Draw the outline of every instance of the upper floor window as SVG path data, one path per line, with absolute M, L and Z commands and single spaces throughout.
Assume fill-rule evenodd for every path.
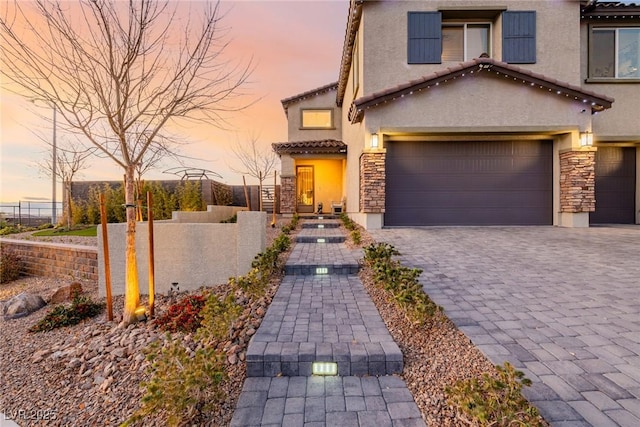
M 333 122 L 333 109 L 302 109 L 301 112 L 301 117 L 302 129 L 331 129 L 334 127 Z
M 492 32 L 492 22 L 478 22 L 478 18 L 483 19 L 476 13 L 469 11 L 472 19 L 466 22 L 460 23 L 449 21 L 443 21 L 443 12 L 408 12 L 408 64 L 432 64 L 450 61 L 467 61 L 485 54 L 492 56 L 491 36 Z M 505 11 L 501 13 L 502 19 L 502 61 L 510 63 L 536 63 L 536 11 Z
M 603 78 L 636 79 L 640 78 L 640 27 L 636 28 L 592 28 L 591 32 L 589 66 L 589 76 L 593 78 Z
M 491 24 L 487 23 L 468 23 L 460 24 L 444 23 L 442 27 L 442 52 L 441 57 L 442 61 L 466 61 L 479 57 L 483 54 L 491 55 L 490 42 Z

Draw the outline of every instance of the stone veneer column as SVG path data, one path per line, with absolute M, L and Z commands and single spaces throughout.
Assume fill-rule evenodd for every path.
M 280 193 L 281 197 L 280 204 L 280 214 L 291 214 L 295 213 L 296 207 L 296 199 L 295 176 L 281 176 L 281 189 Z
M 580 151 L 569 151 L 560 153 L 560 211 L 567 213 L 585 213 L 595 211 L 595 149 Z
M 386 152 L 364 152 L 360 158 L 360 212 L 367 213 L 385 213 L 385 182 L 386 178 L 385 161 Z

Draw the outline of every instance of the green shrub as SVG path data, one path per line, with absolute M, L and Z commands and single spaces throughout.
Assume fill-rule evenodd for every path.
M 179 210 L 184 211 L 201 211 L 205 209 L 205 205 L 202 198 L 201 181 L 193 181 L 185 180 L 187 181 L 182 181 L 176 190 L 179 206 Z
M 355 245 L 360 245 L 361 241 L 361 234 L 360 230 L 356 229 L 353 229 L 350 234 L 352 240 Z
M 161 347 L 158 341 L 151 344 L 146 357 L 151 363 L 147 369 L 150 379 L 142 384 L 146 390 L 141 400 L 141 407 L 122 425 L 126 426 L 142 421 L 150 414 L 164 412 L 167 416 L 167 426 L 182 426 L 184 422 L 210 410 L 215 404 L 225 398 L 225 393 L 219 385 L 226 377 L 224 365 L 224 354 L 212 347 L 206 347 L 198 348 L 192 353 L 183 345 L 182 340 L 172 340 L 169 335 L 166 347 Z
M 234 214 L 233 216 L 227 219 L 220 221 L 222 223 L 237 223 L 237 214 Z
M 20 224 L 16 224 L 18 225 L 8 225 L 0 229 L 0 235 L 6 235 L 25 232 L 29 231 L 33 231 L 36 229 L 32 227 L 27 227 Z
M 73 299 L 71 305 L 58 305 L 51 310 L 47 315 L 36 324 L 29 328 L 29 332 L 40 332 L 49 331 L 61 327 L 74 325 L 79 323 L 83 320 L 98 315 L 103 309 L 105 305 L 102 303 L 95 303 L 90 298 L 81 296 L 76 294 Z
M 419 279 L 422 270 L 403 266 L 397 261 L 393 260 L 393 256 L 401 255 L 393 246 L 385 243 L 371 245 L 365 248 L 365 263 L 373 270 L 375 282 L 391 294 L 392 298 L 404 311 L 409 319 L 419 323 L 425 322 L 437 312 L 439 308 L 422 289 Z
M 530 405 L 528 401 L 522 396 L 522 386 L 531 386 L 531 381 L 525 377 L 521 371 L 517 371 L 509 362 L 505 362 L 503 366 L 496 366 L 497 376 L 492 376 L 487 373 L 482 374 L 482 378 L 475 378 L 459 381 L 452 387 L 446 389 L 449 402 L 459 410 L 466 419 L 467 425 L 478 426 L 498 426 L 502 427 L 515 426 L 529 426 L 533 427 L 545 425 L 536 408 Z
M 6 283 L 17 279 L 20 275 L 23 268 L 23 264 L 19 256 L 13 251 L 2 248 L 0 255 L 0 283 Z

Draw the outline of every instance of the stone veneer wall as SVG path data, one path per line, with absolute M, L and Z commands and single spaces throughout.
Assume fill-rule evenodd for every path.
M 96 247 L 77 245 L 71 245 L 37 242 L 31 242 L 22 240 L 0 239 L 3 250 L 11 250 L 19 256 L 24 265 L 22 273 L 28 276 L 54 277 L 66 279 L 84 279 L 98 282 L 98 252 Z
M 595 151 L 568 151 L 560 154 L 560 212 L 576 213 L 591 212 L 595 211 Z
M 386 155 L 385 152 L 364 152 L 360 158 L 360 212 L 369 213 L 385 213 L 385 181 L 386 177 L 385 160 Z
M 295 213 L 296 209 L 296 199 L 295 176 L 281 176 L 281 189 L 280 196 L 281 194 L 280 205 L 280 212 L 284 214 L 291 214 Z

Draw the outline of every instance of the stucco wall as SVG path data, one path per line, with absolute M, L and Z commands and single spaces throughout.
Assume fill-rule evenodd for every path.
M 640 19 L 633 21 L 629 20 L 609 22 L 595 22 L 591 21 L 585 22 L 581 25 L 581 42 L 580 46 L 581 58 L 581 85 L 584 89 L 615 98 L 612 108 L 596 115 L 593 120 L 593 132 L 595 141 L 640 141 L 640 120 L 638 120 L 640 109 L 640 80 L 626 81 L 612 80 L 608 83 L 599 83 L 588 81 L 589 45 L 589 36 L 590 28 L 594 26 L 611 28 L 619 24 L 625 25 L 633 22 L 640 27 Z
M 582 103 L 548 91 L 517 82 L 491 71 L 483 70 L 480 75 L 476 74 L 449 81 L 395 101 L 372 108 L 365 112 L 366 125 L 369 130 L 436 131 L 440 129 L 456 129 L 460 132 L 530 131 L 578 129 L 583 130 L 590 129 L 591 113 Z
M 239 212 L 247 210 L 246 207 L 230 206 L 210 206 L 207 207 L 207 211 L 195 211 L 191 212 L 183 211 L 174 211 L 172 214 L 172 222 L 183 223 L 219 223 L 230 218 Z
M 392 1 L 365 2 L 362 23 L 361 34 L 364 38 L 364 59 L 363 94 L 367 95 L 447 68 L 459 62 L 445 62 L 441 64 L 407 64 L 407 12 L 412 11 L 436 11 L 441 8 L 472 8 L 480 3 L 483 9 L 493 6 L 498 10 L 505 7 L 509 10 L 537 10 L 537 60 L 535 64 L 523 64 L 522 67 L 575 85 L 580 85 L 580 52 L 577 48 L 580 44 L 580 5 L 578 1 L 560 0 L 556 1 L 540 0 L 536 1 L 518 0 L 468 0 L 464 1 L 446 0 L 433 0 L 417 1 L 396 0 Z M 501 18 L 492 23 L 493 59 L 502 60 L 501 41 Z
M 97 248 L 89 246 L 60 244 L 43 242 L 34 242 L 1 238 L 0 243 L 4 249 L 11 250 L 19 256 L 23 264 L 22 274 L 29 276 L 53 277 L 71 280 L 78 279 L 84 279 L 94 281 L 98 280 L 98 273 Z
M 204 286 L 225 283 L 229 277 L 246 274 L 249 270 L 254 257 L 266 248 L 266 213 L 240 211 L 237 224 L 203 223 L 182 223 L 168 222 L 154 223 L 155 288 L 157 293 L 166 294 L 171 287 L 171 283 L 178 282 L 181 290 L 194 289 Z M 125 284 L 125 236 L 126 224 L 108 224 L 108 238 L 111 269 L 112 291 L 114 295 L 124 294 Z M 140 291 L 143 295 L 148 293 L 148 222 L 136 224 L 136 245 Z M 99 228 L 98 232 L 99 290 L 104 297 L 104 260 L 102 252 L 102 234 Z
M 341 136 L 341 109 L 336 106 L 336 90 L 332 90 L 301 100 L 289 105 L 287 114 L 288 128 L 288 141 L 305 141 L 312 140 L 333 139 L 340 140 Z M 333 109 L 333 119 L 334 129 L 301 129 L 301 109 Z

